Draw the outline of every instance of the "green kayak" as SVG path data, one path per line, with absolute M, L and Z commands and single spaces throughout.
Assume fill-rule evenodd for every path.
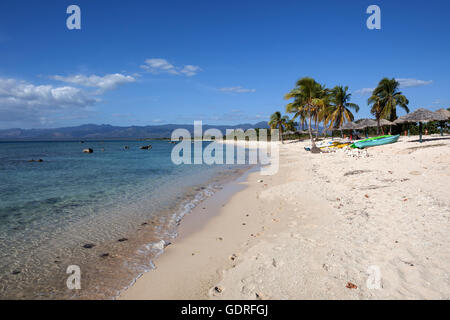
M 393 143 L 397 142 L 400 136 L 401 135 L 394 135 L 396 136 L 388 135 L 383 135 L 385 136 L 380 136 L 358 141 L 351 145 L 352 148 L 358 148 L 362 149 L 368 147 L 376 146 L 381 145 Z

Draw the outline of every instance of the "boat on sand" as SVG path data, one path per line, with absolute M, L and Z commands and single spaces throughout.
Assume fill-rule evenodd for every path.
M 396 136 L 389 135 L 382 136 L 376 137 L 375 137 L 359 141 L 356 142 L 351 145 L 352 148 L 357 148 L 361 149 L 369 147 L 383 145 L 397 142 L 400 136 L 401 135 L 394 135 Z

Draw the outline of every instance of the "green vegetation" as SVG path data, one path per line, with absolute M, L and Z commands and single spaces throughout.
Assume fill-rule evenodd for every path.
M 294 125 L 292 120 L 291 119 L 290 121 L 288 116 L 283 116 L 282 117 L 281 112 L 278 111 L 273 114 L 272 115 L 269 122 L 268 123 L 272 130 L 273 129 L 279 129 L 281 142 L 284 143 L 283 138 L 283 132 L 286 131 L 290 130 L 291 131 L 295 130 Z
M 313 136 L 312 123 L 313 121 L 317 138 L 319 128 L 319 124 L 323 122 L 323 127 L 331 130 L 340 128 L 346 121 L 353 121 L 354 116 L 350 109 L 354 110 L 355 112 L 359 112 L 359 106 L 350 102 L 351 95 L 348 91 L 348 87 L 338 86 L 330 89 L 311 78 L 306 77 L 297 81 L 295 88 L 285 95 L 285 99 L 295 99 L 286 106 L 286 112 L 294 114 L 292 120 L 299 119 L 302 129 L 307 123 L 309 136 L 312 143 L 311 152 L 321 152 L 316 146 Z
M 399 90 L 399 82 L 394 79 L 383 78 L 378 85 L 374 90 L 371 97 L 368 100 L 368 104 L 372 105 L 371 112 L 376 118 L 378 125 L 377 129 L 377 133 L 379 133 L 380 127 L 380 120 L 384 118 L 392 122 L 397 119 L 397 114 L 396 110 L 397 106 L 401 107 L 409 114 L 409 110 L 408 106 L 409 102 L 407 98 Z
M 283 142 L 283 132 L 294 131 L 284 135 L 288 139 L 299 139 L 308 136 L 311 140 L 311 152 L 320 152 L 315 143 L 321 123 L 325 131 L 331 131 L 332 137 L 335 130 L 339 130 L 345 123 L 354 121 L 354 112 L 358 112 L 360 108 L 357 104 L 350 102 L 351 96 L 348 86 L 336 86 L 330 89 L 309 77 L 304 77 L 297 81 L 295 87 L 283 97 L 287 100 L 293 100 L 286 105 L 286 112 L 293 117 L 289 120 L 288 116 L 284 116 L 278 111 L 273 114 L 268 124 L 272 128 L 280 129 L 282 143 Z M 409 101 L 403 93 L 399 91 L 400 83 L 394 79 L 382 78 L 368 100 L 370 111 L 375 117 L 377 121 L 377 128 L 366 128 L 369 135 L 379 135 L 381 130 L 384 136 L 383 127 L 380 122 L 383 118 L 392 122 L 397 119 L 397 106 L 409 113 Z M 422 125 L 429 134 L 439 133 L 442 129 L 448 133 L 448 122 L 431 122 Z M 419 134 L 419 129 L 416 123 L 395 125 L 395 134 L 403 133 L 408 130 L 411 135 Z M 300 132 L 295 129 L 297 119 Z M 305 132 L 305 126 L 307 130 L 307 136 Z M 312 137 L 314 132 L 316 139 Z

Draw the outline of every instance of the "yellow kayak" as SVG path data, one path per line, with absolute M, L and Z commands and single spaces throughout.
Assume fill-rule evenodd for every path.
M 350 143 L 346 143 L 334 142 L 334 143 L 328 146 L 321 147 L 320 149 L 331 148 L 339 148 L 339 149 L 344 147 L 350 145 Z

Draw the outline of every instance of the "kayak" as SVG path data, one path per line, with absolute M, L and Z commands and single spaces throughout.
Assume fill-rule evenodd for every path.
M 349 145 L 351 144 L 348 142 L 343 143 L 337 142 L 334 143 L 327 146 L 321 147 L 320 148 L 320 149 L 324 149 L 339 148 L 339 149 Z
M 357 141 L 350 145 L 352 146 L 349 147 L 353 148 L 357 148 L 355 144 L 356 142 L 360 143 L 374 140 L 390 137 L 392 137 L 392 135 L 384 135 L 382 136 L 372 137 L 362 140 Z
M 359 142 L 363 142 L 368 141 L 375 140 L 388 137 L 392 137 L 392 135 L 384 135 L 382 136 L 372 137 L 362 140 L 357 141 Z
M 383 145 L 397 142 L 400 136 L 401 135 L 390 136 L 392 135 L 388 135 L 386 136 L 382 136 L 371 138 L 356 142 L 351 145 L 352 148 L 359 148 L 361 149 L 369 147 Z
M 334 141 L 331 141 L 327 142 L 323 142 L 315 145 L 319 148 L 323 150 L 326 149 L 336 148 L 340 149 L 351 144 L 351 142 L 344 142 Z M 311 150 L 311 146 L 307 146 L 303 148 L 307 151 L 309 151 Z

